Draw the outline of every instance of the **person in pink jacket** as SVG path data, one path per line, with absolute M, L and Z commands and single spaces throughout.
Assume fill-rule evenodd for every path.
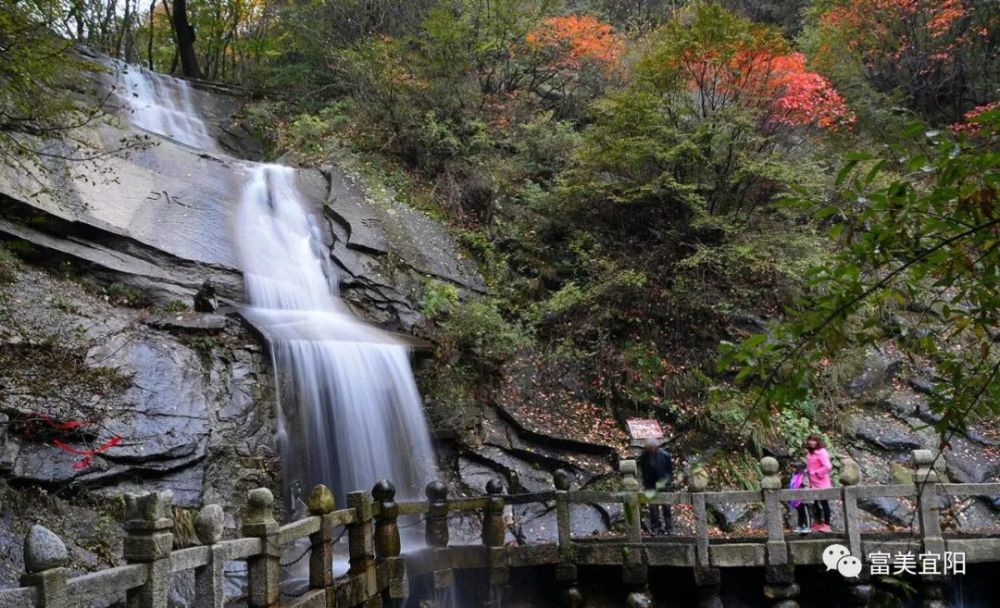
M 805 441 L 807 470 L 809 478 L 809 485 L 811 489 L 833 488 L 831 475 L 833 468 L 830 458 L 823 441 L 817 434 L 811 434 Z M 830 532 L 830 506 L 828 500 L 817 500 L 814 504 L 815 519 L 811 529 L 821 532 Z

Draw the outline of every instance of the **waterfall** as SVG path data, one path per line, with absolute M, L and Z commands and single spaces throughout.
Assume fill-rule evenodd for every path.
M 164 136 L 195 148 L 211 151 L 217 150 L 217 145 L 194 103 L 191 85 L 186 81 L 155 73 L 142 67 L 115 60 L 114 65 L 117 74 L 116 93 L 123 103 L 133 124 L 153 133 Z
M 419 396 L 410 367 L 408 348 L 391 336 L 357 320 L 337 296 L 337 281 L 318 228 L 296 187 L 293 169 L 272 164 L 250 167 L 237 222 L 237 242 L 251 304 L 245 315 L 268 339 L 278 376 L 280 415 L 279 443 L 290 496 L 302 496 L 313 483 L 325 483 L 333 488 L 341 505 L 346 491 L 370 488 L 378 479 L 387 478 L 397 486 L 397 497 L 417 498 L 434 473 L 434 456 Z
M 370 489 L 378 479 L 387 478 L 397 486 L 397 498 L 423 498 L 423 488 L 435 475 L 434 453 L 410 364 L 408 347 L 396 338 L 356 319 L 338 297 L 338 282 L 319 228 L 296 186 L 296 172 L 290 167 L 246 163 L 246 179 L 236 220 L 236 244 L 251 305 L 244 312 L 246 318 L 267 338 L 277 379 L 279 410 L 278 442 L 284 469 L 286 506 L 291 516 L 301 511 L 301 501 L 315 483 L 324 483 L 334 491 L 338 505 L 345 505 L 345 492 Z M 196 148 L 217 152 L 217 146 L 198 111 L 188 82 L 117 62 L 118 93 L 130 111 L 128 118 L 139 127 Z

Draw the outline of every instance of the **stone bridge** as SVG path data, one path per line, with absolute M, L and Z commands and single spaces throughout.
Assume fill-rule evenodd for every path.
M 622 579 L 625 606 L 653 606 L 649 591 L 650 576 L 662 568 L 689 569 L 695 581 L 699 607 L 720 607 L 721 569 L 755 567 L 764 569 L 763 594 L 774 608 L 797 608 L 799 588 L 795 580 L 795 567 L 821 564 L 823 549 L 833 543 L 844 544 L 856 556 L 886 553 L 962 554 L 967 563 L 1000 561 L 1000 535 L 943 533 L 941 506 L 948 498 L 1000 496 L 1000 483 L 942 484 L 933 468 L 936 456 L 928 450 L 915 450 L 913 485 L 865 486 L 853 485 L 821 490 L 782 490 L 776 460 L 763 458 L 761 491 L 707 491 L 708 476 L 697 472 L 691 476 L 692 491 L 662 493 L 650 497 L 638 489 L 635 461 L 623 461 L 620 492 L 572 491 L 570 474 L 558 472 L 554 491 L 505 496 L 500 480 L 488 482 L 485 497 L 448 499 L 446 485 L 433 481 L 426 489 L 427 501 L 396 503 L 393 484 L 383 479 L 369 492 L 350 492 L 345 509 L 336 509 L 331 491 L 320 484 L 307 499 L 310 516 L 281 526 L 272 516 L 274 498 L 267 489 L 250 490 L 240 538 L 223 540 L 223 509 L 217 505 L 204 506 L 194 523 L 199 545 L 175 550 L 170 493 L 126 496 L 124 566 L 71 577 L 65 547 L 55 533 L 36 525 L 25 540 L 25 572 L 19 588 L 0 590 L 0 608 L 55 608 L 109 606 L 125 601 L 128 608 L 167 608 L 171 575 L 193 570 L 196 608 L 218 608 L 233 604 L 259 608 L 305 608 L 403 606 L 416 580 L 424 581 L 424 587 L 442 591 L 455 584 L 455 572 L 476 570 L 486 578 L 476 603 L 483 608 L 499 607 L 513 569 L 547 566 L 554 576 L 564 607 L 583 606 L 580 567 L 602 567 Z M 553 506 L 558 524 L 557 542 L 531 545 L 505 544 L 510 506 L 539 502 Z M 786 537 L 787 500 L 830 500 L 841 516 L 834 533 Z M 912 503 L 913 523 L 904 532 L 863 531 L 858 501 L 880 497 L 900 498 Z M 624 529 L 608 536 L 573 537 L 570 524 L 571 507 L 581 504 L 618 505 L 624 514 Z M 662 537 L 644 536 L 642 509 L 647 502 L 680 505 L 692 514 L 693 534 Z M 763 504 L 763 525 L 739 537 L 722 538 L 710 526 L 709 509 L 741 503 Z M 281 590 L 283 552 L 301 539 L 308 539 L 308 582 L 293 596 Z M 474 513 L 481 517 L 481 537 L 471 544 L 450 544 L 449 515 Z M 857 578 L 845 579 L 843 606 L 867 606 L 872 593 L 868 569 Z M 226 598 L 224 587 L 226 563 L 245 561 L 248 582 L 242 598 Z M 415 518 L 423 521 L 425 545 L 403 554 L 399 521 Z M 924 607 L 943 608 L 946 575 L 922 576 Z M 344 553 L 340 537 L 345 531 L 348 572 L 342 576 L 334 576 L 335 554 Z

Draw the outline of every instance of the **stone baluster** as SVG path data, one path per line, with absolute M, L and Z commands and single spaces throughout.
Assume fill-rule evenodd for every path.
M 26 537 L 24 545 L 24 563 L 26 572 L 21 578 L 21 585 L 37 588 L 36 596 L 38 608 L 69 608 L 71 604 L 67 590 L 67 581 L 69 577 L 68 554 L 65 544 L 55 533 L 39 525 L 34 525 Z
M 405 564 L 401 556 L 401 542 L 398 524 L 399 506 L 394 500 L 396 492 L 394 485 L 389 480 L 381 480 L 372 488 L 372 496 L 379 506 L 378 515 L 375 521 L 375 533 L 374 542 L 377 561 L 387 569 L 389 586 L 384 598 L 395 605 L 401 605 L 408 594 L 408 582 L 405 571 Z
M 168 491 L 141 495 L 125 494 L 125 529 L 127 536 L 124 541 L 124 558 L 127 563 L 146 565 L 147 575 L 144 585 L 127 592 L 127 608 L 168 608 L 168 590 L 171 570 L 170 559 L 173 544 L 172 493 Z
M 447 490 L 447 486 L 441 481 L 432 481 L 426 486 L 425 493 L 429 502 L 425 522 L 425 540 L 428 546 L 437 548 L 447 547 L 449 540 Z
M 430 555 L 433 586 L 435 590 L 446 589 L 454 583 L 454 575 L 451 567 L 451 561 L 447 547 L 449 542 L 447 487 L 443 482 L 436 480 L 429 483 L 425 489 L 425 494 L 428 500 L 428 510 L 425 517 L 425 540 L 430 549 Z
M 224 548 L 218 545 L 223 536 L 224 526 L 224 512 L 221 506 L 214 504 L 203 506 L 195 520 L 195 530 L 197 538 L 208 549 L 208 563 L 195 569 L 195 583 L 194 608 L 223 608 L 225 601 L 223 585 L 226 556 Z
M 572 542 L 571 535 L 570 506 L 568 495 L 572 481 L 572 475 L 567 471 L 560 469 L 554 473 L 556 513 L 557 521 L 558 541 L 561 553 L 568 551 Z
M 561 605 L 565 608 L 581 608 L 583 604 L 583 597 L 578 585 L 578 570 L 576 564 L 571 562 L 572 550 L 569 492 L 572 484 L 572 474 L 567 471 L 560 469 L 554 473 L 555 495 L 559 549 L 561 562 L 556 565 L 555 572 L 555 579 L 562 589 L 561 598 Z
M 628 543 L 637 545 L 642 543 L 642 521 L 640 493 L 641 488 L 637 476 L 638 471 L 636 460 L 622 460 L 619 464 L 619 470 L 622 476 L 622 498 L 626 524 L 626 535 Z M 639 546 L 623 554 L 622 575 L 628 594 L 626 604 L 632 606 L 637 601 L 641 602 L 647 599 L 652 600 L 648 596 L 648 567 L 644 562 L 644 553 Z
M 693 573 L 699 596 L 698 608 L 722 608 L 721 593 L 721 573 L 719 568 L 711 565 L 710 558 L 706 503 L 704 493 L 707 489 L 709 484 L 708 472 L 702 466 L 694 466 L 691 471 L 689 486 L 692 493 L 692 507 L 695 523 L 696 545 L 696 563 Z
M 349 550 L 350 574 L 363 582 L 364 592 L 364 597 L 372 598 L 378 594 L 377 571 L 375 567 L 373 501 L 370 493 L 363 491 L 356 491 L 346 494 L 347 506 L 356 510 L 355 521 L 347 527 Z
M 487 496 L 484 517 L 482 541 L 486 547 L 502 547 L 505 539 L 506 527 L 504 520 L 504 513 L 505 503 L 502 495 L 504 490 L 503 483 L 498 479 L 491 479 L 486 485 Z
M 847 538 L 847 544 L 851 554 L 864 560 L 864 556 L 861 541 L 861 526 L 858 501 L 858 485 L 861 479 L 861 471 L 857 463 L 849 457 L 845 456 L 841 458 L 840 476 L 844 511 L 845 534 Z M 870 567 L 863 567 L 859 576 L 855 578 L 845 579 L 844 603 L 851 608 L 862 608 L 867 607 L 874 593 L 871 583 Z
M 500 479 L 491 479 L 486 485 L 487 498 L 484 514 L 482 543 L 488 548 L 487 564 L 489 571 L 490 586 L 488 595 L 481 603 L 482 608 L 500 608 L 502 601 L 503 593 L 509 582 L 509 570 L 506 552 L 504 546 L 506 531 L 506 525 L 504 518 L 505 502 L 503 498 L 504 486 Z
M 939 515 L 940 503 L 938 488 L 939 478 L 933 467 L 936 459 L 934 452 L 927 449 L 912 450 L 912 459 L 915 471 L 913 477 L 917 495 L 917 508 L 924 553 L 943 556 L 946 550 L 946 546 L 941 531 Z M 923 590 L 921 608 L 948 608 L 945 591 L 948 585 L 948 578 L 943 575 L 925 575 L 920 577 Z
M 784 535 L 785 511 L 778 494 L 783 486 L 779 472 L 779 464 L 775 458 L 768 456 L 761 459 L 760 464 L 762 475 L 760 484 L 764 500 L 767 535 L 764 595 L 771 603 L 772 608 L 799 608 L 796 598 L 800 595 L 800 589 L 794 578 L 794 565 L 790 563 Z
M 334 524 L 332 514 L 335 509 L 335 499 L 330 489 L 321 483 L 314 487 L 309 496 L 307 504 L 310 515 L 320 518 L 320 527 L 318 531 L 310 535 L 309 582 L 310 589 L 326 589 L 326 605 L 333 605 L 335 595 L 334 580 L 332 568 L 334 544 Z
M 279 524 L 273 517 L 274 496 L 267 488 L 258 488 L 249 491 L 247 495 L 248 505 L 248 512 L 242 527 L 243 536 L 261 539 L 261 553 L 247 559 L 248 573 L 248 592 L 250 608 L 273 608 L 279 605 L 280 547 L 278 537 Z
M 935 454 L 930 450 L 922 449 L 912 451 L 912 458 L 915 469 L 914 474 L 914 481 L 917 492 L 918 515 L 925 553 L 944 554 L 945 547 L 940 527 L 939 512 L 940 504 L 937 487 L 939 480 L 936 472 L 933 468 Z
M 771 565 L 783 565 L 788 563 L 787 547 L 784 536 L 785 516 L 785 511 L 777 494 L 782 488 L 778 462 L 774 457 L 766 456 L 759 461 L 762 474 L 760 484 L 763 495 L 765 511 L 765 516 L 768 540 L 766 545 L 767 563 Z
M 637 479 L 637 465 L 635 460 L 622 460 L 619 465 L 619 469 L 622 476 L 622 496 L 626 525 L 626 536 L 629 543 L 642 543 L 641 533 L 642 529 L 639 494 L 640 490 L 640 485 Z

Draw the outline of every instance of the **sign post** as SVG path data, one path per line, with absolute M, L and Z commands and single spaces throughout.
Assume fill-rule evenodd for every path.
M 664 436 L 663 431 L 658 421 L 654 419 L 643 419 L 634 418 L 626 420 L 631 441 L 632 447 L 640 447 L 649 439 L 657 439 L 662 440 Z

